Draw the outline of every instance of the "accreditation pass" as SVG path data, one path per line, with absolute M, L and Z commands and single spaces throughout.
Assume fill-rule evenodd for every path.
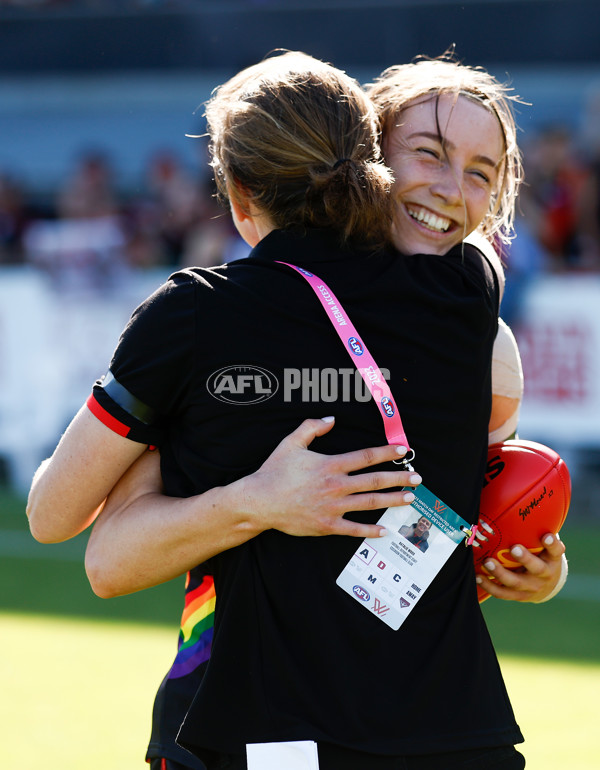
M 388 530 L 384 537 L 364 539 L 336 581 L 338 586 L 394 630 L 400 627 L 454 550 L 466 538 L 463 529 L 469 529 L 467 522 L 421 484 L 415 491 L 415 499 L 411 505 L 388 508 L 377 523 Z

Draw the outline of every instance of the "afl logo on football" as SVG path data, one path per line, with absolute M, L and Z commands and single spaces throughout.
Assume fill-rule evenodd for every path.
M 370 595 L 368 591 L 359 585 L 355 585 L 352 590 L 356 597 L 362 601 L 367 602 L 370 600 Z
M 207 391 L 216 399 L 225 403 L 244 405 L 260 403 L 269 399 L 277 392 L 279 385 L 277 378 L 270 372 L 264 368 L 250 365 L 234 365 L 222 368 L 210 375 L 207 382 Z
M 393 402 L 389 397 L 386 396 L 381 399 L 381 404 L 384 411 L 387 417 L 392 417 L 395 413 L 395 408 Z
M 492 481 L 501 474 L 505 467 L 505 463 L 498 454 L 491 457 L 488 454 L 488 461 L 485 474 L 483 485 L 485 487 Z
M 348 345 L 351 351 L 354 355 L 359 356 L 363 355 L 364 349 L 362 344 L 360 340 L 355 336 L 351 336 L 348 340 Z

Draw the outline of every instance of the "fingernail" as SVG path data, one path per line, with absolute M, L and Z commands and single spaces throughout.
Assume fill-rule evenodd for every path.
M 404 499 L 406 503 L 410 503 L 410 502 L 414 501 L 415 497 L 414 493 L 410 492 L 405 492 L 404 495 Z
M 481 584 L 483 581 L 481 576 L 476 576 L 476 582 L 477 584 Z
M 543 543 L 548 546 L 549 546 L 553 544 L 554 542 L 554 538 L 552 535 L 548 535 L 544 538 Z
M 412 474 L 409 478 L 409 483 L 416 485 L 417 485 L 421 484 L 422 480 L 421 476 L 418 474 Z
M 520 546 L 516 546 L 511 549 L 511 552 L 513 556 L 519 557 L 523 556 L 523 550 Z
M 323 422 L 328 423 L 330 423 L 334 421 L 335 420 L 334 416 L 329 416 L 321 418 Z
M 406 447 L 402 445 L 398 445 L 397 447 L 396 445 L 396 450 L 397 454 L 404 456 L 407 452 L 408 451 L 407 447 Z
M 490 572 L 495 570 L 495 563 L 492 561 L 488 561 L 484 563 L 484 567 Z
M 387 529 L 385 528 L 381 528 L 379 531 L 379 537 L 385 537 L 388 533 Z

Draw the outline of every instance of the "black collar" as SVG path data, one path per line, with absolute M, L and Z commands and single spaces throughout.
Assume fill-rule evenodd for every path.
M 339 234 L 332 230 L 312 228 L 300 233 L 296 231 L 276 229 L 263 238 L 252 251 L 249 256 L 259 259 L 271 261 L 280 260 L 294 264 L 298 262 L 302 264 L 347 261 L 352 258 L 365 259 L 374 252 L 364 249 L 359 249 L 340 243 Z

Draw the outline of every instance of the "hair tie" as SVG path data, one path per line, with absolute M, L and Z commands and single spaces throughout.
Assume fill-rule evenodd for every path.
M 340 158 L 342 159 L 337 160 L 333 167 L 332 167 L 334 171 L 338 169 L 342 164 L 347 163 L 353 163 L 352 159 L 348 158 Z

